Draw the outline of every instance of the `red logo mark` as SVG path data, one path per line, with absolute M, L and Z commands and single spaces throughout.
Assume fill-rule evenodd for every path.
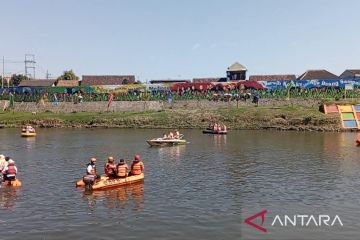
M 264 232 L 267 232 L 267 229 L 252 222 L 252 220 L 253 220 L 258 217 L 261 216 L 262 222 L 261 220 L 261 225 L 265 224 L 264 223 L 265 217 L 266 212 L 267 214 L 267 210 L 264 210 L 260 212 L 245 219 L 244 222 L 257 229 Z

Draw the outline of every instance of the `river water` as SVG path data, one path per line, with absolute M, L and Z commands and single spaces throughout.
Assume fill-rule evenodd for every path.
M 359 220 L 360 208 L 360 148 L 355 147 L 356 133 L 279 132 L 267 131 L 233 131 L 227 136 L 204 135 L 198 130 L 183 130 L 185 137 L 190 143 L 185 146 L 155 148 L 147 147 L 146 139 L 161 136 L 164 130 L 118 129 L 39 129 L 37 138 L 20 138 L 18 129 L 0 129 L 0 152 L 10 156 L 15 160 L 19 170 L 19 178 L 23 184 L 19 189 L 0 187 L 0 239 L 189 239 L 358 239 L 360 226 Z M 116 189 L 91 193 L 75 187 L 75 181 L 83 176 L 89 157 L 96 156 L 98 168 L 101 172 L 107 156 L 112 154 L 116 159 L 125 158 L 129 164 L 135 153 L 142 155 L 145 166 L 145 179 L 143 183 Z M 288 216 L 303 214 L 339 216 L 343 225 L 337 223 L 333 226 L 289 226 L 271 225 L 275 215 Z M 263 227 L 267 228 L 268 232 L 262 232 L 244 223 L 244 219 L 265 209 L 267 210 Z M 253 221 L 261 226 L 261 218 Z

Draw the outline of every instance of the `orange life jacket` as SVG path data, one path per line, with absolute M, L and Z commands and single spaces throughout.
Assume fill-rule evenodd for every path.
M 127 176 L 127 172 L 128 166 L 127 164 L 118 164 L 117 167 L 117 176 L 120 177 L 125 177 Z
M 8 168 L 6 172 L 6 175 L 16 175 L 17 171 L 16 173 L 15 165 L 13 164 L 8 164 Z
M 144 166 L 142 162 L 140 161 L 135 161 L 132 163 L 131 172 L 133 175 L 137 175 L 141 174 L 144 168 Z
M 108 176 L 113 174 L 116 168 L 116 167 L 115 163 L 106 163 L 104 171 L 107 176 Z

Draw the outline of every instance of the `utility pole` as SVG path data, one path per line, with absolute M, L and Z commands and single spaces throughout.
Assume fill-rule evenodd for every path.
M 47 69 L 46 74 L 46 79 L 49 79 L 51 75 L 48 71 Z
M 29 70 L 32 69 L 33 71 L 32 78 L 35 79 L 35 55 L 33 54 L 25 54 L 25 76 L 29 77 L 30 78 L 31 78 L 31 74 Z
M 2 63 L 3 67 L 2 78 L 1 84 L 1 88 L 3 88 L 4 74 L 4 64 L 5 60 L 4 62 L 4 57 L 3 55 Z

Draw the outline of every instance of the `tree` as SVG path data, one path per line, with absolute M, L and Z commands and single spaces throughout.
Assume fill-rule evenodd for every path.
M 77 80 L 80 78 L 72 71 L 74 70 L 67 70 L 69 71 L 64 71 L 62 75 L 57 78 L 59 80 Z
M 11 77 L 10 82 L 13 86 L 17 86 L 19 85 L 21 81 L 25 81 L 30 79 L 26 76 L 21 74 L 13 74 Z

